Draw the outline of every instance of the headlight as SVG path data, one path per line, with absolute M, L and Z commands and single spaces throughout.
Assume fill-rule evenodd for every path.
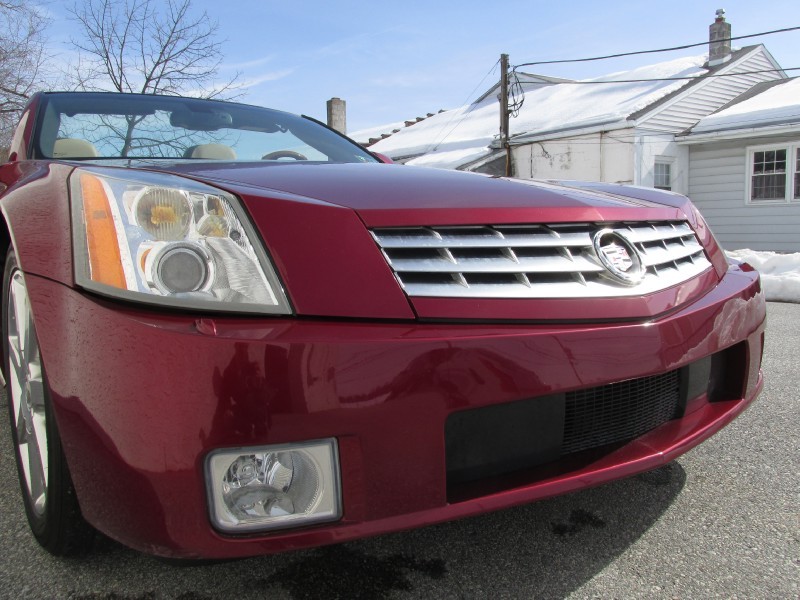
M 337 447 L 334 438 L 313 442 L 215 451 L 206 460 L 206 480 L 212 521 L 218 529 L 229 532 L 247 532 L 294 527 L 315 523 L 338 520 L 342 515 Z
M 137 172 L 129 177 L 116 170 L 94 169 L 77 169 L 71 176 L 71 191 L 76 280 L 79 285 L 104 294 L 133 300 L 191 308 L 281 314 L 290 313 L 290 307 L 274 269 L 235 197 L 218 189 L 176 176 L 147 172 Z

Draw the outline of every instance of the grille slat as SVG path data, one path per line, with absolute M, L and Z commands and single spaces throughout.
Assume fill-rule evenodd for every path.
M 563 256 L 517 257 L 517 262 L 499 254 L 495 257 L 479 257 L 464 258 L 456 257 L 455 263 L 441 257 L 433 258 L 389 258 L 390 264 L 397 273 L 414 272 L 447 272 L 476 273 L 521 273 L 554 272 L 570 273 L 575 272 L 599 272 L 603 270 L 601 266 L 590 261 L 583 257 L 576 257 L 573 261 Z
M 632 227 L 624 229 L 629 240 L 633 243 L 642 243 L 665 240 L 669 240 L 686 236 L 695 237 L 692 229 L 685 223 L 679 223 L 672 225 L 657 225 L 654 227 Z
M 444 233 L 440 236 L 429 235 L 419 232 L 411 232 L 407 229 L 399 230 L 398 234 L 389 229 L 373 230 L 373 235 L 383 249 L 415 247 L 420 248 L 503 248 L 512 247 L 519 248 L 540 247 L 544 248 L 577 247 L 592 245 L 589 233 L 571 233 L 558 236 L 540 229 L 532 229 L 530 233 L 522 234 L 518 232 L 503 234 L 502 229 L 497 228 L 496 232 L 501 233 L 503 237 L 477 231 L 470 233 L 473 229 L 465 230 L 464 235 L 456 235 Z
M 702 252 L 702 247 L 693 239 L 685 245 L 679 244 L 671 245 L 666 249 L 662 247 L 648 248 L 642 253 L 642 259 L 645 266 L 650 266 L 666 264 L 677 261 L 687 257 L 690 257 Z
M 693 278 L 712 267 L 688 222 L 602 223 L 580 223 L 576 224 L 377 228 L 370 231 L 406 293 L 413 297 L 516 298 L 612 297 L 643 295 L 662 290 Z M 603 229 L 613 229 L 634 245 L 646 270 L 644 278 L 638 285 L 628 286 L 608 276 L 592 245 L 592 234 Z

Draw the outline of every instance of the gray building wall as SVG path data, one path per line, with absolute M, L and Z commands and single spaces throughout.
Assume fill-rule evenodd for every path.
M 763 137 L 720 142 L 714 142 L 689 146 L 689 195 L 705 218 L 724 249 L 733 250 L 746 248 L 782 252 L 800 252 L 800 201 L 778 204 L 748 204 L 746 199 L 749 174 L 747 147 L 786 142 L 786 138 Z M 799 136 L 788 141 L 800 141 Z

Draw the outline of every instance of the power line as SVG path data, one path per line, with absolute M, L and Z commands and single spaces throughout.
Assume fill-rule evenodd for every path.
M 674 141 L 675 132 L 653 133 L 637 133 L 633 139 L 623 139 L 609 135 L 609 131 L 597 133 L 604 133 L 604 138 L 628 145 L 661 145 Z M 514 148 L 536 144 L 541 146 L 561 143 L 571 146 L 598 146 L 606 144 L 600 140 L 578 139 L 566 137 L 549 137 L 545 139 L 530 141 L 515 141 L 513 135 L 509 142 Z M 726 133 L 734 132 L 740 129 L 745 129 L 745 125 L 758 125 L 763 123 L 757 120 L 749 120 L 745 121 L 736 121 L 736 126 L 719 131 Z M 775 136 L 775 140 L 796 139 L 797 134 L 787 133 Z M 800 117 L 800 115 L 790 115 L 786 118 Z M 598 134 L 581 134 L 583 136 L 596 135 Z M 643 139 L 643 138 L 659 138 L 651 140 Z M 775 125 L 769 123 L 765 126 Z M 497 147 L 491 150 L 499 150 Z
M 630 145 L 641 144 L 663 144 L 674 140 L 675 133 L 666 131 L 662 132 L 644 133 L 640 132 L 628 134 L 630 139 L 618 138 L 611 134 L 622 130 L 616 129 L 594 133 L 580 134 L 578 138 L 560 137 L 555 136 L 570 132 L 563 131 L 545 139 L 530 141 L 515 141 L 513 135 L 510 141 L 514 147 L 536 144 L 541 145 L 545 144 L 562 143 L 569 145 L 598 146 L 602 144 L 601 140 L 585 139 L 580 137 L 604 134 L 605 138 L 621 143 Z M 764 126 L 781 125 L 786 123 L 764 123 L 763 120 L 752 118 L 744 118 L 727 121 L 729 125 L 734 125 L 717 131 L 726 133 L 744 129 L 749 125 L 756 126 Z M 796 119 L 792 123 L 800 122 L 800 112 L 787 115 L 784 115 L 784 119 Z M 794 139 L 798 135 L 791 133 L 787 133 L 774 137 L 781 138 Z M 650 141 L 641 138 L 659 138 Z M 547 136 L 549 134 L 545 133 L 541 135 Z M 526 134 L 515 134 L 521 136 Z M 686 129 L 693 129 L 693 126 Z
M 697 80 L 700 76 L 693 77 L 660 78 L 650 79 L 626 80 L 606 81 L 564 82 L 556 85 L 585 84 L 605 84 L 639 82 L 649 82 L 683 80 Z M 448 137 L 459 127 L 464 120 L 476 107 L 473 103 L 463 113 L 457 123 L 439 140 L 437 135 L 432 144 L 428 145 L 422 155 L 427 154 L 445 142 Z M 741 75 L 788 71 L 799 71 L 800 67 L 792 67 L 793 68 L 773 69 L 726 74 L 704 75 L 703 79 L 715 77 L 731 77 Z M 600 143 L 589 140 L 571 140 L 569 144 L 586 145 L 596 145 Z M 447 123 L 441 128 L 440 135 L 452 124 L 456 117 L 457 109 L 452 109 L 453 115 Z M 666 135 L 674 135 L 674 133 L 665 132 L 656 134 L 637 134 L 641 137 L 660 137 Z M 498 60 L 475 89 L 481 85 L 486 78 L 492 74 L 498 65 Z M 540 143 L 539 141 L 533 142 L 514 143 L 514 134 L 509 141 L 515 146 L 533 143 Z M 633 144 L 637 142 L 610 138 L 622 143 Z M 643 141 L 638 143 L 652 144 L 663 143 L 662 139 L 654 142 Z M 737 121 L 737 124 L 744 123 L 760 123 L 756 120 L 751 121 Z M 552 142 L 560 138 L 552 138 L 540 142 Z M 790 81 L 799 77 L 792 77 L 783 81 Z M 524 93 L 520 99 L 524 100 Z M 468 96 L 471 97 L 475 90 Z M 521 108 L 522 101 L 518 104 Z
M 525 100 L 525 92 L 516 70 L 514 69 L 510 74 L 509 97 L 509 102 L 508 109 L 511 117 L 517 117 L 519 114 Z
M 469 108 L 464 113 L 461 118 L 444 136 L 441 140 L 434 138 L 434 142 L 428 146 L 423 154 L 426 154 L 432 150 L 435 151 L 439 145 L 443 144 L 446 140 L 460 125 L 467 116 L 471 113 L 475 106 L 474 104 L 469 104 Z M 466 104 L 475 93 L 483 84 L 488 77 L 494 73 L 500 62 L 498 59 L 493 65 L 467 97 L 463 106 L 468 106 Z M 455 118 L 457 109 L 454 109 L 451 118 L 448 122 L 442 129 L 443 132 Z
M 680 50 L 708 45 L 710 41 L 706 41 L 660 49 L 655 49 L 627 52 L 608 55 L 574 59 L 565 59 L 545 61 L 529 62 L 519 64 L 514 67 L 519 67 L 541 65 L 570 63 L 596 61 L 629 56 L 666 52 Z M 800 26 L 779 29 L 758 33 L 715 40 L 717 42 L 731 41 L 800 30 Z
M 694 80 L 727 77 L 734 77 L 744 75 L 749 75 L 800 70 L 800 66 L 799 67 L 786 68 L 770 69 L 717 74 L 700 74 L 693 76 L 667 77 L 663 78 L 604 80 L 586 80 L 561 82 L 556 85 L 588 85 L 607 84 L 630 83 L 669 81 Z M 786 78 L 790 80 L 795 78 Z

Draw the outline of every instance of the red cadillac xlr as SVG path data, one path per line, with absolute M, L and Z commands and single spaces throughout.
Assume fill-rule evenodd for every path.
M 41 93 L 32 98 L 14 135 L 9 160 L 0 167 L 3 363 L 22 496 L 33 535 L 55 555 L 85 552 L 96 530 L 140 551 L 173 558 L 228 558 L 323 545 L 482 513 L 596 485 L 663 465 L 709 437 L 742 412 L 760 391 L 765 305 L 757 273 L 746 264 L 729 264 L 700 214 L 684 196 L 650 189 L 576 182 L 533 182 L 395 165 L 309 118 L 246 105 L 184 98 L 93 93 Z

